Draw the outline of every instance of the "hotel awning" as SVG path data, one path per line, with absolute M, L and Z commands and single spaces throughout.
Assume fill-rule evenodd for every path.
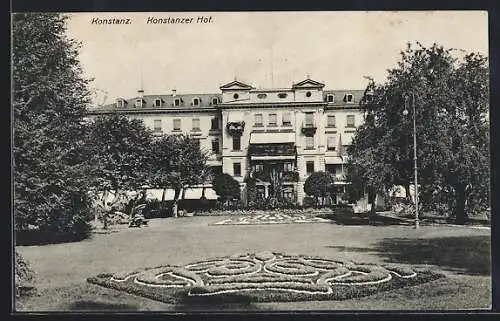
M 346 157 L 342 158 L 339 156 L 329 156 L 325 157 L 325 164 L 345 164 L 345 158 Z
M 251 133 L 250 142 L 250 144 L 265 144 L 286 143 L 294 143 L 295 141 L 295 133 L 291 132 L 264 133 L 257 133 L 253 132 L 255 133 Z
M 194 188 L 186 189 L 185 195 L 185 199 L 192 199 L 190 200 L 200 199 L 202 195 L 202 187 L 196 187 Z M 162 200 L 163 189 L 148 189 L 147 194 L 147 199 L 153 199 Z M 215 191 L 210 187 L 205 187 L 205 197 L 209 200 L 216 200 L 218 197 Z M 174 189 L 167 189 L 165 200 L 170 201 L 174 199 L 175 193 Z

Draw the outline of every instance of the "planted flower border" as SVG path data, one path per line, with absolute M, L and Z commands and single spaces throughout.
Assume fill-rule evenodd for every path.
M 129 272 L 130 273 L 103 274 L 87 279 L 91 283 L 168 303 L 184 302 L 187 300 L 209 302 L 216 300 L 229 301 L 243 298 L 258 302 L 277 301 L 332 300 L 341 300 L 368 295 L 397 288 L 425 283 L 443 277 L 443 274 L 396 264 L 379 265 L 356 263 L 348 261 L 339 261 L 326 258 L 300 255 L 289 255 L 267 251 L 258 253 L 236 255 L 191 263 L 182 267 L 174 266 L 162 266 Z
M 272 224 L 283 224 L 306 223 L 330 223 L 331 220 L 313 216 L 304 214 L 287 214 L 276 212 L 271 212 L 269 213 L 259 214 L 248 216 L 244 216 L 232 217 L 215 223 L 212 225 L 249 225 Z

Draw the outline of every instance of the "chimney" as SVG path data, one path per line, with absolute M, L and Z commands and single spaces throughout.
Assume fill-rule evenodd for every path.
M 172 96 L 175 97 L 176 95 L 176 89 L 172 89 Z
M 139 89 L 138 92 L 138 96 L 139 98 L 143 98 L 144 96 L 144 90 L 143 89 Z

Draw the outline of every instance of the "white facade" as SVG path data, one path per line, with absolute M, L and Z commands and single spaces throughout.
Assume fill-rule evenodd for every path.
M 174 92 L 170 95 L 153 95 L 141 96 L 145 101 L 138 106 L 134 103 L 138 98 L 123 100 L 128 103 L 107 106 L 93 110 L 90 114 L 96 115 L 119 111 L 133 118 L 142 119 L 146 125 L 159 135 L 164 134 L 186 133 L 199 140 L 201 148 L 210 153 L 209 165 L 221 172 L 230 174 L 245 187 L 246 178 L 264 167 L 271 166 L 285 172 L 297 172 L 298 178 L 283 181 L 283 185 L 292 190 L 296 201 L 301 203 L 304 197 L 303 184 L 312 171 L 329 171 L 341 181 L 344 177 L 345 149 L 351 142 L 357 127 L 363 123 L 364 115 L 360 106 L 364 92 L 360 90 L 324 90 L 324 85 L 309 78 L 288 88 L 274 89 L 257 89 L 236 80 L 221 87 L 221 94 L 184 95 Z M 258 182 L 263 188 L 264 194 L 269 195 L 269 182 L 263 180 Z

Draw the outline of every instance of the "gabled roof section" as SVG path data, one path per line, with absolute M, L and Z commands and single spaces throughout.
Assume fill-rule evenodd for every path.
M 326 85 L 322 83 L 308 78 L 298 83 L 292 85 L 292 88 L 295 89 L 317 88 L 322 88 Z
M 225 90 L 250 90 L 255 88 L 253 87 L 237 80 L 235 80 L 231 82 L 220 87 L 219 88 L 224 91 Z

